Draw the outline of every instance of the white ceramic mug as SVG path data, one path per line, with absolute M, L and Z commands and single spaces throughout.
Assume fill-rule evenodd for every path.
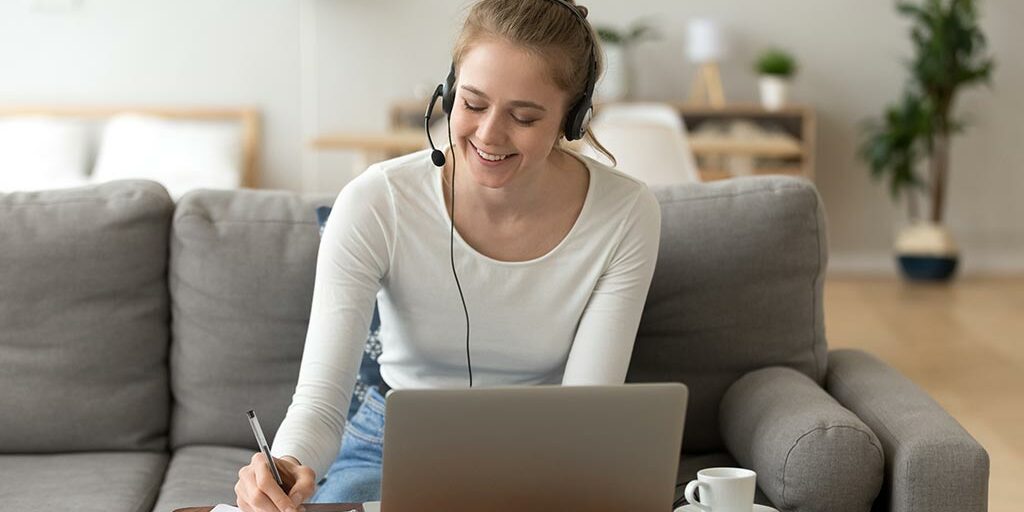
M 720 467 L 700 470 L 697 474 L 697 479 L 689 482 L 685 488 L 684 495 L 687 501 L 694 506 L 706 512 L 752 512 L 754 496 L 756 485 L 756 473 L 751 470 L 740 468 Z M 700 502 L 694 495 L 699 488 Z

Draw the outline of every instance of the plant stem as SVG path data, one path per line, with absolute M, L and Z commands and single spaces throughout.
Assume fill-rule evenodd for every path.
M 942 222 L 943 216 L 945 193 L 949 164 L 949 149 L 950 137 L 947 131 L 943 130 L 935 135 L 929 166 L 932 186 L 931 190 L 932 200 L 931 220 L 938 225 Z

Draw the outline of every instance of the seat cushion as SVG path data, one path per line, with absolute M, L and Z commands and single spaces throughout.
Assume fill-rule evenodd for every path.
M 178 508 L 220 504 L 236 504 L 234 486 L 237 482 L 239 469 L 248 464 L 255 450 L 217 446 L 186 446 L 175 451 L 171 459 L 164 482 L 159 493 L 154 512 L 170 512 Z
M 73 510 L 77 512 L 149 512 L 154 504 L 169 458 L 167 454 L 148 452 L 84 452 L 71 454 L 21 455 L 0 455 L 0 507 L 4 510 Z
M 827 359 L 823 322 L 822 295 L 826 258 L 825 220 L 822 206 L 813 184 L 803 179 L 779 176 L 763 176 L 671 187 L 652 187 L 662 207 L 662 236 L 656 268 L 639 328 L 627 379 L 631 382 L 657 381 L 684 382 L 691 390 L 682 452 L 701 453 L 724 451 L 718 420 L 719 403 L 729 386 L 748 371 L 769 366 L 788 366 L 823 384 Z
M 167 285 L 167 241 L 173 205 L 166 191 L 155 182 L 123 181 L 103 185 L 40 192 L 0 194 L 0 412 L 0 453 L 57 453 L 106 450 L 165 451 L 170 403 L 167 363 L 169 312 Z

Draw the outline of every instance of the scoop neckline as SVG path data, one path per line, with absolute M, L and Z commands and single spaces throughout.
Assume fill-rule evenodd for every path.
M 537 263 L 547 259 L 559 251 L 578 230 L 582 221 L 589 211 L 595 185 L 595 174 L 591 166 L 584 158 L 569 150 L 563 150 L 568 155 L 583 164 L 588 173 L 588 185 L 582 208 L 577 216 L 573 225 L 563 238 L 553 248 L 543 255 L 527 260 L 508 261 L 496 259 L 482 253 L 463 239 L 458 229 L 454 228 L 454 237 L 458 243 L 477 257 L 494 264 L 514 266 L 527 265 Z M 451 228 L 452 221 L 445 203 L 442 187 L 443 175 L 443 167 L 436 167 L 433 169 L 441 171 L 432 174 L 432 179 L 435 196 L 435 202 L 442 216 Z M 450 145 L 444 149 L 445 154 L 449 154 Z

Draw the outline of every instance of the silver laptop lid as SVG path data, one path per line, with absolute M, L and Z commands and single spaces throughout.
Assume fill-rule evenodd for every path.
M 454 390 L 396 390 L 387 395 L 382 490 L 382 511 L 508 512 L 626 510 L 633 512 L 665 512 L 672 509 L 688 393 L 684 384 L 630 384 L 619 386 L 539 386 Z

